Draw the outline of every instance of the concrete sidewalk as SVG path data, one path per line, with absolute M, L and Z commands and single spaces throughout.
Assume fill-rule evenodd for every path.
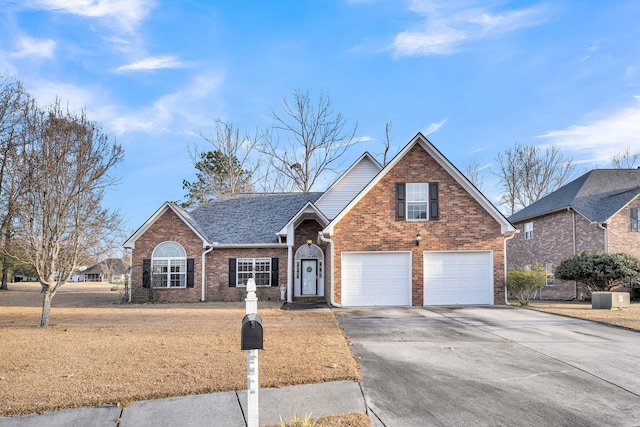
M 245 426 L 247 395 L 245 391 L 209 394 L 136 402 L 122 409 L 115 406 L 92 407 L 52 412 L 48 414 L 10 417 L 0 417 L 0 427 L 86 427 L 160 427 L 165 426 L 212 427 L 240 427 Z M 260 418 L 260 425 L 279 424 L 281 420 L 289 420 L 295 416 L 302 417 L 310 414 L 314 418 L 326 415 L 360 412 L 366 413 L 364 400 L 359 383 L 350 381 L 302 385 L 279 388 L 265 388 L 259 390 Z

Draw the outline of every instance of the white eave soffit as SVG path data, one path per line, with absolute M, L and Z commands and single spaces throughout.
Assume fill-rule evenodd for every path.
M 126 248 L 134 249 L 136 240 L 148 230 L 167 210 L 171 209 L 174 213 L 197 237 L 201 239 L 203 243 L 203 247 L 207 247 L 210 246 L 209 242 L 196 230 L 191 225 L 180 213 L 180 212 L 173 208 L 172 204 L 170 202 L 165 202 L 122 246 Z

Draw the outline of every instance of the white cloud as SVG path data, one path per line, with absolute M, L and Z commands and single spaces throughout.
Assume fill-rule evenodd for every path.
M 585 49 L 586 53 L 582 60 L 585 61 L 591 58 L 591 55 L 599 50 L 600 46 L 601 40 L 596 40 L 593 45 L 590 46 Z
M 26 6 L 31 8 L 42 9 L 92 18 L 105 18 L 116 21 L 123 30 L 132 31 L 146 17 L 149 12 L 156 4 L 156 0 L 31 0 L 26 2 Z
M 446 123 L 446 119 L 443 119 L 443 120 L 437 123 L 433 123 L 428 126 L 424 131 L 423 134 L 426 136 L 436 132 L 437 131 Z
M 138 110 L 122 113 L 112 117 L 108 122 L 110 129 L 120 135 L 128 132 L 139 131 L 150 133 L 165 133 L 177 128 L 179 132 L 186 133 L 200 126 L 211 121 L 211 117 L 220 117 L 219 112 L 215 111 L 215 107 L 219 104 L 214 98 L 215 93 L 222 84 L 223 76 L 218 74 L 210 73 L 205 73 L 196 77 L 185 87 L 179 91 L 163 96 L 155 101 L 153 105 L 144 107 Z
M 134 71 L 145 71 L 161 69 L 166 69 L 185 68 L 188 64 L 181 62 L 176 56 L 158 56 L 156 57 L 148 57 L 132 63 L 117 68 L 116 72 L 122 73 Z
M 609 163 L 611 156 L 621 151 L 628 146 L 632 148 L 640 146 L 638 135 L 640 135 L 640 96 L 635 96 L 635 105 L 617 110 L 605 115 L 601 118 L 586 124 L 572 125 L 565 129 L 549 131 L 537 137 L 548 140 L 550 145 L 554 144 L 559 146 L 564 150 L 574 153 L 578 162 Z
M 82 88 L 72 84 L 66 83 L 42 80 L 28 81 L 28 89 L 41 106 L 49 105 L 53 103 L 57 98 L 65 108 L 67 107 L 72 111 L 79 111 L 92 108 L 94 100 L 101 99 L 98 88 Z
M 364 135 L 362 136 L 356 137 L 351 141 L 351 145 L 352 144 L 363 142 L 368 142 L 373 140 L 373 138 L 369 136 Z
M 497 36 L 520 29 L 538 25 L 547 19 L 548 9 L 544 4 L 527 8 L 493 13 L 486 9 L 478 7 L 470 7 L 455 1 L 442 1 L 414 0 L 411 6 L 412 11 L 425 18 L 421 28 L 405 31 L 396 35 L 393 44 L 393 49 L 396 56 L 411 56 L 444 55 L 452 54 L 466 41 L 474 40 L 489 36 Z
M 18 37 L 17 44 L 18 50 L 11 55 L 18 58 L 29 57 L 33 57 L 52 58 L 54 55 L 54 51 L 56 46 L 56 42 L 50 39 L 44 40 L 40 40 L 25 36 Z

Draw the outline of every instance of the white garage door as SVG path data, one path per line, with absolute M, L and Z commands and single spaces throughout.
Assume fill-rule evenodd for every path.
M 350 253 L 342 253 L 342 305 L 347 306 L 411 306 L 411 253 L 405 252 L 352 252 Z
M 424 305 L 488 304 L 493 304 L 493 253 L 489 251 L 468 252 L 462 251 L 447 251 L 445 252 L 424 252 Z

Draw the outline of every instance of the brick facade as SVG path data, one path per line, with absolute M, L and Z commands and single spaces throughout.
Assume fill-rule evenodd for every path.
M 306 219 L 296 228 L 295 233 L 294 253 L 301 246 L 307 243 L 308 240 L 311 240 L 313 244 L 318 245 L 318 234 L 322 229 L 321 225 L 317 221 Z M 325 245 L 321 241 L 319 246 L 325 251 Z
M 136 240 L 132 256 L 131 289 L 133 302 L 146 302 L 150 301 L 159 302 L 198 301 L 201 293 L 201 273 L 202 269 L 201 262 L 201 255 L 204 250 L 202 241 L 174 212 L 169 209 L 152 224 L 147 231 Z M 194 258 L 194 288 L 189 288 L 157 289 L 151 288 L 143 288 L 142 284 L 143 268 L 143 259 L 151 259 L 154 250 L 161 242 L 172 241 L 178 243 L 185 249 L 187 258 Z
M 208 301 L 243 301 L 246 297 L 246 287 L 229 287 L 229 259 L 234 258 L 278 258 L 278 279 L 279 285 L 282 284 L 286 285 L 287 269 L 287 247 L 279 247 L 277 248 L 249 248 L 215 249 L 206 255 L 206 292 L 205 299 Z M 267 300 L 278 301 L 280 297 L 280 293 L 279 286 L 271 286 L 267 287 L 257 287 L 256 293 L 259 300 L 263 301 Z
M 417 144 L 335 225 L 332 239 L 334 243 L 333 269 L 334 281 L 334 298 L 337 303 L 341 303 L 341 252 L 362 251 L 412 251 L 412 305 L 418 306 L 423 305 L 423 251 L 434 250 L 493 250 L 494 286 L 494 304 L 504 304 L 504 242 L 499 223 L 445 170 L 418 144 Z M 440 216 L 438 220 L 399 221 L 395 220 L 395 183 L 423 183 L 436 181 L 439 185 L 439 202 Z M 416 247 L 416 236 L 419 231 L 422 237 L 422 244 Z
M 200 301 L 202 297 L 202 255 L 205 250 L 201 239 L 169 208 L 136 240 L 133 252 L 133 265 L 131 282 L 132 302 L 193 302 Z M 229 287 L 229 258 L 278 258 L 278 286 L 257 287 L 258 300 L 280 300 L 280 285 L 286 286 L 288 254 L 287 247 L 283 245 L 274 245 L 274 247 L 260 248 L 226 248 L 214 249 L 205 255 L 205 301 L 243 301 L 246 296 L 246 287 Z M 143 260 L 152 258 L 153 250 L 164 241 L 173 241 L 179 243 L 185 250 L 188 258 L 194 258 L 194 288 L 142 288 Z M 293 252 L 312 239 L 315 245 L 318 234 L 322 227 L 314 220 L 305 220 L 295 229 L 295 244 Z M 326 252 L 324 243 L 321 247 Z
M 608 225 L 608 251 L 614 253 L 620 252 L 627 253 L 636 257 L 640 258 L 640 232 L 631 231 L 631 209 L 634 208 L 640 209 L 640 197 L 632 202 L 620 211 L 613 217 Z

